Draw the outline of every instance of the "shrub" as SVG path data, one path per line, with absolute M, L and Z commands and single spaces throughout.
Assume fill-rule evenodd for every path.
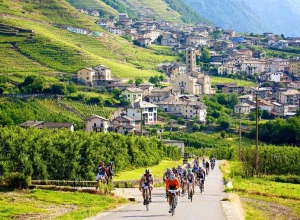
M 2 183 L 4 186 L 16 188 L 28 188 L 31 183 L 31 178 L 29 176 L 25 176 L 25 175 L 21 173 L 16 172 L 14 173 L 8 173 L 4 175 L 4 178 Z

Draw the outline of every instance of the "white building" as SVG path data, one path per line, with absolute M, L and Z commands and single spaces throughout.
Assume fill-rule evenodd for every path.
M 123 35 L 123 32 L 122 28 L 116 27 L 109 27 L 108 30 L 111 34 L 119 36 Z
M 250 108 L 251 106 L 249 104 L 245 103 L 241 103 L 234 106 L 234 114 L 238 115 L 239 114 L 250 114 Z
M 123 90 L 120 95 L 120 97 L 124 97 L 125 98 L 132 103 L 139 102 L 143 100 L 143 90 L 142 90 L 139 88 L 128 88 L 124 90 Z
M 157 121 L 157 110 L 158 106 L 144 101 L 140 101 L 142 102 L 137 102 L 132 105 L 131 105 L 126 108 L 127 114 L 128 117 L 133 118 L 136 120 L 143 120 L 145 124 L 155 124 Z
M 100 116 L 96 115 L 93 115 L 88 117 L 84 120 L 86 124 L 86 131 L 89 132 L 93 131 L 98 132 L 107 132 L 109 127 L 109 120 Z

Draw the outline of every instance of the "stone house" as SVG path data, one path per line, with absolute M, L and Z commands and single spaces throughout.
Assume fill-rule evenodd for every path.
M 110 68 L 107 67 L 101 64 L 91 68 L 85 68 L 77 71 L 77 79 L 78 81 L 94 87 L 101 86 L 105 86 L 106 82 L 112 80 L 111 76 L 111 72 Z
M 137 126 L 135 119 L 131 118 L 127 116 L 120 116 L 122 117 L 115 118 L 112 122 L 112 130 L 115 132 L 123 134 L 126 134 L 130 132 L 134 132 L 136 128 L 136 124 Z
M 119 36 L 123 35 L 123 29 L 119 27 L 109 27 L 108 30 L 111 34 Z
M 297 90 L 293 89 L 289 89 L 289 90 L 282 92 L 279 93 L 279 99 L 280 103 L 284 104 L 293 105 L 299 105 L 300 101 L 300 92 Z

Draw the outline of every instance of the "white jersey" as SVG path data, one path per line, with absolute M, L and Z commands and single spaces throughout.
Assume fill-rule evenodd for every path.
M 194 183 L 194 178 L 195 180 L 194 175 L 193 173 L 189 173 L 188 175 L 187 173 L 187 180 L 192 183 L 193 181 Z
M 154 178 L 154 177 L 151 173 L 147 179 L 146 174 L 143 174 L 141 178 L 143 182 L 144 183 L 148 183 L 153 182 Z
M 177 172 L 179 176 L 182 176 L 183 172 L 183 169 L 181 168 L 177 168 Z

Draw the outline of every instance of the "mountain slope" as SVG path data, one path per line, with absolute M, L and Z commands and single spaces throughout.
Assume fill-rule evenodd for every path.
M 10 53 L 0 52 L 0 59 L 6 61 L 0 63 L 0 73 L 20 73 L 24 74 L 34 72 L 34 73 L 57 72 L 75 73 L 79 69 L 93 65 L 103 64 L 111 68 L 114 77 L 127 77 L 133 78 L 138 76 L 143 77 L 149 77 L 158 73 L 155 69 L 158 63 L 166 61 L 172 61 L 177 58 L 173 56 L 156 55 L 156 50 L 145 49 L 137 47 L 123 38 L 112 36 L 108 34 L 102 37 L 95 37 L 72 33 L 62 28 L 62 25 L 79 27 L 90 30 L 106 33 L 94 23 L 96 18 L 81 14 L 77 10 L 64 0 L 47 0 L 47 4 L 37 0 L 30 4 L 23 2 L 12 2 L 8 0 L 4 0 L 0 7 L 0 24 L 10 25 L 11 27 L 0 26 L 0 41 L 1 49 L 6 48 Z M 33 30 L 33 33 L 23 33 L 16 31 L 12 27 Z M 28 7 L 35 9 L 31 11 Z M 4 33 L 9 31 L 12 33 Z
M 272 31 L 279 34 L 283 33 L 287 36 L 300 36 L 300 25 L 299 21 L 300 17 L 300 0 L 259 0 L 261 1 L 253 0 L 247 0 L 247 3 L 252 10 L 254 12 L 267 24 L 271 27 Z
M 267 25 L 262 22 L 259 18 L 243 0 L 185 0 L 185 2 L 191 6 L 195 10 L 201 14 L 205 17 L 224 29 L 233 29 L 240 32 L 262 32 L 270 30 Z
M 112 11 L 108 11 L 108 8 L 112 9 L 120 13 L 128 13 L 132 18 L 145 17 L 151 17 L 157 20 L 162 20 L 174 22 L 179 23 L 203 23 L 212 24 L 212 23 L 195 11 L 184 2 L 184 0 L 68 0 L 74 7 L 79 8 L 100 10 L 101 17 L 109 17 L 106 15 L 116 15 L 113 13 L 109 13 Z M 105 5 L 107 11 L 103 11 Z

